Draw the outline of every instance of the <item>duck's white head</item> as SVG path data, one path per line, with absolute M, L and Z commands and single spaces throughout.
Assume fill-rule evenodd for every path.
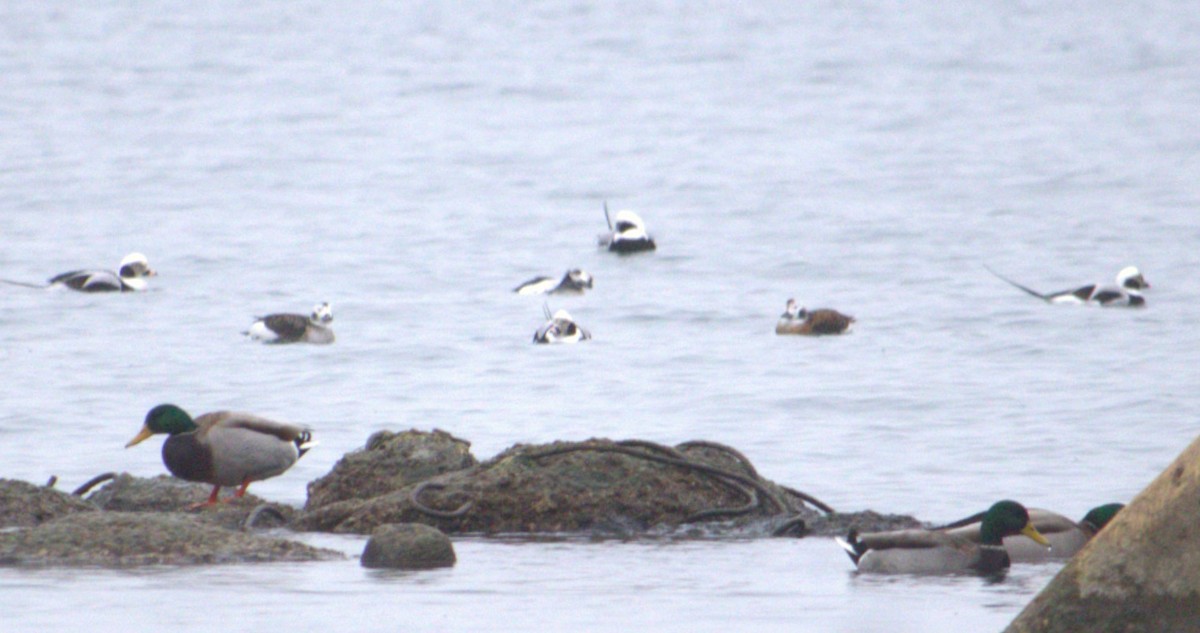
M 1122 269 L 1116 276 L 1116 282 L 1118 286 L 1125 289 L 1136 290 L 1146 289 L 1151 287 L 1140 271 L 1136 266 L 1129 266 Z
M 552 317 L 552 320 L 568 322 L 573 321 L 567 310 L 561 309 L 555 312 Z
M 118 275 L 126 285 L 137 290 L 146 289 L 146 278 L 158 275 L 155 271 L 149 267 L 148 260 L 144 254 L 137 252 L 126 255 L 120 262 L 118 270 Z
M 789 298 L 786 304 L 786 308 L 785 313 L 781 316 L 792 319 L 798 318 L 800 310 L 801 310 L 798 304 L 794 298 Z
M 316 323 L 326 324 L 331 322 L 333 318 L 331 305 L 327 302 L 314 306 L 310 319 L 310 320 Z
M 630 210 L 621 210 L 616 213 L 614 223 L 614 229 L 623 239 L 638 239 L 646 236 L 645 222 L 637 214 Z
M 581 269 L 571 269 L 567 274 L 568 279 L 574 286 L 592 288 L 593 286 L 593 276 Z

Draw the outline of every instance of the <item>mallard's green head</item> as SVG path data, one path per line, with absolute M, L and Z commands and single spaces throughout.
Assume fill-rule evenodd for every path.
M 1094 508 L 1088 512 L 1080 523 L 1091 526 L 1097 532 L 1101 530 L 1106 524 L 1112 520 L 1115 516 L 1124 506 L 1124 504 L 1118 503 L 1110 503 Z
M 991 545 L 1001 545 L 1003 537 L 1015 535 L 1024 535 L 1042 545 L 1049 547 L 1050 543 L 1042 536 L 1030 522 L 1026 508 L 1017 502 L 1009 500 L 1005 500 L 996 503 L 985 513 L 981 525 L 981 543 Z
M 127 443 L 126 448 L 136 445 L 155 434 L 164 433 L 172 435 L 194 431 L 197 427 L 191 416 L 179 407 L 172 404 L 161 404 L 151 409 L 146 415 L 143 428 L 131 441 Z

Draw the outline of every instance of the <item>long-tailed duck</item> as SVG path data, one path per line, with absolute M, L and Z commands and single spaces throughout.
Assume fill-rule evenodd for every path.
M 1087 285 L 1074 289 L 1044 294 L 1016 282 L 985 266 L 994 276 L 1031 295 L 1052 304 L 1084 304 L 1095 303 L 1103 307 L 1145 307 L 1145 298 L 1135 290 L 1151 287 L 1136 267 L 1131 266 L 1123 269 L 1118 273 L 1115 286 L 1095 284 Z
M 135 252 L 122 259 L 117 272 L 106 270 L 78 270 L 66 272 L 50 278 L 45 286 L 18 281 L 2 280 L 10 284 L 36 288 L 63 287 L 82 292 L 119 292 L 144 290 L 147 286 L 147 278 L 158 275 L 150 266 L 145 255 Z
M 847 332 L 855 321 L 854 317 L 846 315 L 831 309 L 818 309 L 810 311 L 800 307 L 794 299 L 789 299 L 786 305 L 786 311 L 781 316 L 776 326 L 776 333 L 782 335 L 786 334 L 807 335 L 841 334 Z
M 548 320 L 534 333 L 533 342 L 542 344 L 574 343 L 584 340 L 588 340 L 592 337 L 589 332 L 576 324 L 565 310 L 559 310 L 551 316 L 548 307 L 544 307 Z
M 605 247 L 608 251 L 622 254 L 656 250 L 656 244 L 652 237 L 647 234 L 644 221 L 637 214 L 630 210 L 622 210 L 617 212 L 615 216 L 615 222 L 609 219 L 607 203 L 604 207 L 606 220 L 609 225 L 609 232 L 600 236 L 598 245 Z
M 593 277 L 588 273 L 580 269 L 573 269 L 566 272 L 556 286 L 553 278 L 546 276 L 539 276 L 529 280 L 514 289 L 515 293 L 522 295 L 551 294 L 582 294 L 585 290 L 593 287 Z
M 335 336 L 329 325 L 333 318 L 331 306 L 327 302 L 315 306 L 311 315 L 307 316 L 291 313 L 272 314 L 258 318 L 244 334 L 264 343 L 288 343 L 303 342 L 317 344 L 328 344 L 334 342 Z

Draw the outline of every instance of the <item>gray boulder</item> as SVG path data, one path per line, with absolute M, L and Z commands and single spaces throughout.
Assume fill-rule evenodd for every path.
M 127 473 L 121 473 L 86 498 L 100 509 L 113 512 L 187 512 L 198 519 L 231 529 L 247 526 L 276 527 L 289 523 L 295 512 L 293 508 L 280 504 L 268 504 L 262 499 L 250 493 L 239 499 L 232 498 L 232 489 L 223 490 L 222 501 L 212 506 L 190 509 L 193 505 L 207 501 L 212 486 L 181 480 L 167 475 L 145 478 L 135 477 Z
M 368 499 L 402 489 L 415 483 L 445 473 L 475 467 L 478 462 L 470 452 L 470 443 L 441 430 L 426 432 L 414 430 L 397 433 L 382 431 L 375 433 L 368 439 L 364 448 L 347 454 L 335 464 L 330 473 L 310 483 L 305 510 L 312 511 L 337 502 L 359 499 Z
M 450 539 L 437 528 L 421 524 L 406 523 L 382 525 L 374 529 L 365 547 L 361 557 L 362 567 L 375 568 L 406 569 L 426 569 L 453 566 L 456 562 L 456 556 Z
M 67 515 L 80 512 L 95 512 L 96 507 L 76 496 L 59 491 L 49 487 L 41 486 L 18 480 L 0 479 L 0 528 L 9 527 L 31 527 Z
M 1200 496 L 1200 437 L 1077 553 L 1046 587 L 1007 628 L 1005 633 L 1110 632 L 1154 631 L 1159 632 L 1200 630 L 1200 524 L 1197 520 Z
M 196 519 L 190 515 L 170 513 L 110 512 L 92 512 L 69 515 L 38 526 L 0 534 L 0 566 L 95 566 L 121 568 L 149 565 L 181 565 L 289 561 L 310 561 L 343 558 L 338 552 L 313 547 L 297 542 L 226 529 Z

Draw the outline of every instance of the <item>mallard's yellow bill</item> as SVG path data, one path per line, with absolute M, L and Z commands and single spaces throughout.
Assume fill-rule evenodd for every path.
M 1021 531 L 1022 534 L 1040 544 L 1049 548 L 1051 545 L 1049 541 L 1039 532 L 1036 529 L 1032 523 L 1028 523 Z
M 144 426 L 135 437 L 126 444 L 125 448 L 128 448 L 137 444 L 151 437 L 154 434 L 148 427 Z

